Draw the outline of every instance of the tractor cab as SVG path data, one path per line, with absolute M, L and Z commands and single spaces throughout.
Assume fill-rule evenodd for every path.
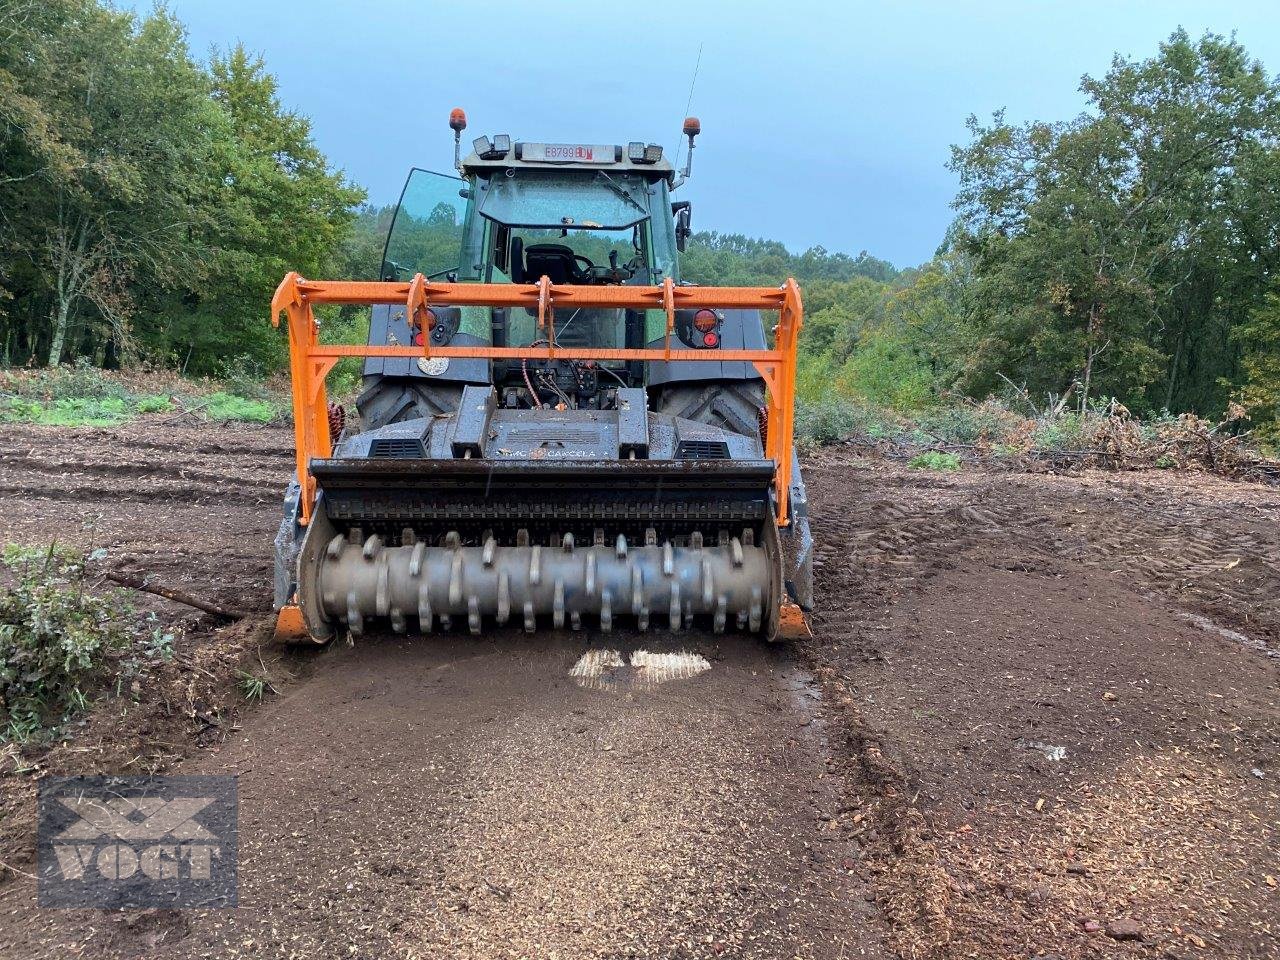
M 388 236 L 381 272 L 382 280 L 404 280 L 421 271 L 428 279 L 444 279 L 451 275 L 464 282 L 535 282 L 545 275 L 555 284 L 660 284 L 667 276 L 678 280 L 677 248 L 683 245 L 674 219 L 680 216 L 687 232 L 687 203 L 673 211 L 669 193 L 675 177 L 670 164 L 660 159 L 661 147 L 644 147 L 651 159 L 641 164 L 625 158 L 624 147 L 514 143 L 506 136 L 495 138 L 505 149 L 495 149 L 487 136 L 476 140 L 477 151 L 458 163 L 460 177 L 414 169 L 406 184 Z M 545 159 L 567 155 L 581 159 Z
M 672 203 L 671 192 L 682 181 L 658 145 L 639 142 L 617 145 L 524 142 L 504 135 L 476 138 L 470 155 L 454 158 L 458 176 L 414 168 L 408 178 L 389 231 L 380 272 L 381 280 L 403 282 L 421 273 L 427 280 L 495 284 L 535 284 L 545 278 L 553 285 L 649 287 L 680 279 L 678 255 L 689 232 L 689 203 Z M 374 423 L 423 415 L 430 408 L 419 402 L 388 411 L 380 405 L 393 375 L 398 389 L 406 377 L 420 385 L 394 396 L 421 399 L 436 391 L 420 381 L 494 384 L 505 408 L 613 408 L 618 388 L 645 387 L 653 381 L 644 363 L 614 359 L 532 362 L 425 359 L 419 363 L 371 357 L 363 372 L 372 392 L 360 399 L 361 414 Z M 557 312 L 551 329 L 540 328 L 534 308 L 433 307 L 421 317 L 406 317 L 403 310 L 374 311 L 369 343 L 512 347 L 543 346 L 642 350 L 666 336 L 664 311 L 617 308 L 583 308 Z M 724 314 L 713 311 L 681 311 L 677 328 L 682 348 L 715 349 L 721 345 Z M 764 343 L 758 331 L 744 346 Z

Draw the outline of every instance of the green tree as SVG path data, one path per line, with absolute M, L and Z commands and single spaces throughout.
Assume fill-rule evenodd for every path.
M 818 281 L 848 281 L 862 276 L 886 283 L 898 273 L 892 265 L 863 251 L 856 257 L 841 253 L 830 253 L 821 247 L 813 247 L 798 255 L 790 253 L 781 242 L 713 232 L 698 232 L 691 237 L 687 249 L 681 256 L 681 272 L 685 279 L 708 285 L 752 285 L 781 283 L 790 276 L 801 282 Z
M 309 119 L 281 106 L 275 78 L 267 72 L 264 61 L 239 46 L 210 60 L 211 98 L 227 119 L 230 136 L 221 146 L 216 187 L 207 202 L 219 214 L 211 220 L 207 241 L 211 252 L 208 280 L 196 294 L 172 304 L 164 341 L 171 352 L 190 354 L 190 370 L 210 373 L 219 359 L 244 354 L 267 363 L 279 360 L 280 341 L 265 322 L 264 306 L 282 277 L 292 269 L 313 277 L 323 274 L 346 239 L 365 192 L 332 169 L 312 139 Z
M 183 285 L 200 274 L 202 250 L 189 239 L 201 229 L 196 172 L 210 154 L 220 121 L 200 71 L 187 55 L 180 24 L 162 9 L 142 20 L 79 0 L 58 0 L 46 6 L 9 4 L 7 24 L 22 37 L 29 57 L 17 56 L 5 64 L 6 83 L 19 96 L 19 108 L 36 121 L 33 127 L 10 126 L 6 156 L 22 173 L 11 178 L 15 199 L 27 213 L 13 240 L 34 269 L 25 273 L 31 307 L 47 303 L 47 327 L 29 333 L 27 340 L 46 344 L 45 362 L 58 364 L 74 334 L 91 350 L 109 345 L 126 352 L 134 346 L 130 322 L 136 304 L 131 291 L 139 284 Z
M 936 382 L 925 360 L 914 347 L 885 326 L 865 331 L 857 347 L 839 369 L 836 381 L 839 392 L 901 410 L 916 410 L 934 403 Z
M 109 363 L 130 355 L 185 358 L 195 370 L 212 370 L 220 358 L 248 352 L 264 359 L 279 355 L 278 339 L 264 322 L 263 306 L 287 269 L 318 273 L 345 240 L 361 192 L 331 170 L 311 139 L 307 120 L 283 108 L 261 61 L 238 49 L 205 68 L 190 57 L 181 24 L 163 8 L 141 19 L 94 0 L 0 1 L 0 360 L 55 364 L 72 355 Z
M 1276 349 L 1280 341 L 1280 292 L 1270 294 L 1236 333 L 1244 349 L 1243 369 L 1246 375 L 1240 399 L 1263 437 L 1273 443 L 1280 441 L 1280 350 Z
M 976 279 L 972 350 L 963 384 L 973 393 L 995 389 L 1001 376 L 1024 382 L 1034 391 L 1063 392 L 1075 385 L 1084 397 L 1099 391 L 1116 395 L 1136 410 L 1175 405 L 1211 413 L 1223 406 L 1239 366 L 1230 329 L 1246 319 L 1275 263 L 1275 205 L 1260 175 L 1280 133 L 1280 89 L 1235 41 L 1208 34 L 1196 42 L 1179 30 L 1147 61 L 1116 60 L 1103 79 L 1085 78 L 1082 84 L 1092 110 L 1070 122 L 1011 126 L 999 115 L 986 127 L 970 119 L 971 143 L 954 149 L 952 165 L 962 179 L 957 204 L 966 227 L 965 248 L 974 258 Z
M 972 259 L 962 250 L 950 247 L 916 271 L 910 284 L 892 293 L 885 306 L 886 322 L 926 365 L 936 391 L 952 387 L 964 373 L 964 362 L 971 349 L 970 332 L 973 326 L 975 309 Z

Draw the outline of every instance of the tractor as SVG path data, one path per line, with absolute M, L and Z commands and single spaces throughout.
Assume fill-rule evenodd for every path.
M 703 287 L 681 278 L 680 259 L 691 234 L 691 203 L 672 196 L 689 178 L 699 122 L 686 119 L 687 161 L 679 173 L 658 144 L 549 143 L 483 135 L 461 156 L 465 114 L 451 113 L 456 176 L 413 169 L 393 214 L 377 281 L 324 281 L 288 274 L 272 299 L 272 322 L 288 324 L 297 463 L 274 548 L 277 634 L 313 643 L 376 629 L 425 633 L 512 623 L 525 629 L 737 630 L 773 638 L 803 635 L 812 601 L 812 547 L 805 490 L 793 444 L 796 343 L 804 313 L 794 279 L 776 287 Z M 324 389 L 327 372 L 347 356 L 364 358 L 355 418 L 337 417 Z M 323 307 L 336 303 L 371 307 L 366 344 L 327 343 Z

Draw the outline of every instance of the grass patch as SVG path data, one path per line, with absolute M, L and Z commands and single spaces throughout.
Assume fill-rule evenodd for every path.
M 253 399 L 220 391 L 209 396 L 198 411 L 210 419 L 221 422 L 235 421 L 268 423 L 280 415 L 280 408 L 269 400 Z
M 262 382 L 263 371 L 241 363 L 227 366 L 225 382 L 184 380 L 164 371 L 107 372 L 79 362 L 76 366 L 51 369 L 0 371 L 0 423 L 24 423 L 71 427 L 110 427 L 141 416 L 187 411 L 195 416 L 218 422 L 234 421 L 268 423 L 285 415 L 288 406 Z M 171 391 L 167 393 L 154 393 L 157 383 Z
M 0 422 L 15 422 L 74 427 L 83 426 L 109 426 L 121 423 L 142 414 L 165 412 L 173 409 L 173 402 L 168 396 L 154 395 L 117 397 L 60 397 L 47 400 L 31 399 L 19 396 L 0 397 Z
M 271 687 L 268 678 L 245 671 L 241 671 L 238 675 L 238 686 L 243 698 L 248 701 L 262 701 L 266 693 Z
M 959 469 L 961 464 L 960 458 L 954 453 L 934 451 L 927 451 L 912 457 L 908 462 L 908 466 L 915 469 L 924 469 L 946 471 L 955 471 Z

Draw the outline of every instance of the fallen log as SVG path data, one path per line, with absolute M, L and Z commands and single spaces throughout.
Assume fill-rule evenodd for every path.
M 176 589 L 148 582 L 145 578 L 122 573 L 116 571 L 108 570 L 103 572 L 106 579 L 125 587 L 159 596 L 229 620 L 239 620 L 249 615 L 243 611 L 231 610 Z

